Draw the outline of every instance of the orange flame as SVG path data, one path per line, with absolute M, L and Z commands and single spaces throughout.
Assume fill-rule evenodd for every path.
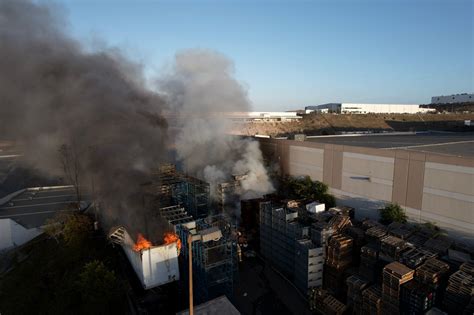
M 137 241 L 133 248 L 133 250 L 138 252 L 139 251 L 150 248 L 152 245 L 152 243 L 146 239 L 145 238 L 140 232 L 137 237 Z
M 169 232 L 164 234 L 164 244 L 170 244 L 174 242 L 178 243 L 177 244 L 178 255 L 179 255 L 181 247 L 181 240 L 180 240 L 178 235 L 174 233 Z

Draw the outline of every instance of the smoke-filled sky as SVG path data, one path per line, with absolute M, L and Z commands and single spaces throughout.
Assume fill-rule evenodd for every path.
M 244 111 L 250 108 L 246 91 L 234 77 L 233 64 L 228 58 L 216 52 L 202 49 L 194 49 L 177 52 L 174 60 L 163 68 L 169 69 L 157 75 L 153 90 L 146 88 L 142 66 L 125 57 L 119 49 L 101 45 L 93 50 L 84 48 L 82 44 L 63 31 L 64 18 L 58 8 L 23 0 L 0 0 L 0 134 L 3 138 L 24 143 L 26 164 L 50 176 L 60 176 L 59 146 L 66 145 L 79 174 L 80 185 L 95 189 L 105 203 L 105 207 L 113 219 L 140 220 L 145 218 L 135 198 L 141 184 L 148 179 L 149 169 L 170 158 L 168 147 L 170 141 L 175 141 L 178 161 L 185 165 L 186 171 L 214 184 L 231 178 L 232 173 L 248 173 L 249 177 L 243 184 L 246 195 L 263 194 L 273 189 L 262 163 L 262 156 L 257 143 L 227 136 L 228 123 L 218 117 L 209 120 L 209 115 L 228 110 Z M 174 137 L 170 138 L 167 118 L 163 115 L 164 111 L 175 116 Z
M 473 71 L 473 0 L 467 0 L 261 0 L 197 0 L 193 1 L 181 0 L 59 0 L 64 3 L 71 20 L 70 28 L 78 35 L 89 40 L 98 34 L 115 43 L 125 44 L 134 53 L 138 50 L 148 66 L 153 65 L 158 68 L 178 50 L 190 47 L 205 47 L 223 52 L 235 61 L 239 78 L 249 85 L 249 97 L 257 110 L 284 110 L 331 102 L 420 103 L 428 103 L 431 96 L 474 91 Z

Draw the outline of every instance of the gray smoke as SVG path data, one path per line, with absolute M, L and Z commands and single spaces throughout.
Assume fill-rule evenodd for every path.
M 81 185 L 99 196 L 104 203 L 103 209 L 111 224 L 129 222 L 128 226 L 143 231 L 144 222 L 150 223 L 138 197 L 141 184 L 149 180 L 149 170 L 168 158 L 168 144 L 174 139 L 178 160 L 183 163 L 187 171 L 214 184 L 229 180 L 232 174 L 248 173 L 248 178 L 242 182 L 245 196 L 260 195 L 273 189 L 263 164 L 258 143 L 228 136 L 229 123 L 220 113 L 232 111 L 246 111 L 250 108 L 246 92 L 233 77 L 233 64 L 220 54 L 201 50 L 188 51 L 178 54 L 172 72 L 159 80 L 160 95 L 146 89 L 141 66 L 128 60 L 118 49 L 87 50 L 64 31 L 66 27 L 56 8 L 25 0 L 0 0 L 0 137 L 24 143 L 26 164 L 39 170 L 52 177 L 61 175 L 57 150 L 63 145 L 67 145 L 72 156 L 77 158 Z M 178 129 L 176 137 L 170 140 L 167 120 L 162 116 L 165 110 Z
M 194 49 L 182 52 L 176 55 L 175 62 L 171 72 L 159 80 L 159 89 L 166 97 L 176 118 L 177 132 L 174 142 L 176 147 L 177 157 L 184 165 L 186 171 L 202 178 L 214 186 L 219 183 L 231 180 L 233 174 L 248 174 L 247 178 L 242 181 L 243 197 L 255 197 L 273 191 L 273 186 L 264 167 L 258 142 L 228 135 L 233 124 L 225 115 L 231 112 L 244 112 L 250 110 L 250 103 L 245 88 L 235 79 L 233 63 L 224 56 L 214 51 Z
M 60 175 L 58 148 L 66 143 L 80 162 L 81 185 L 95 188 L 113 217 L 130 220 L 142 220 L 145 214 L 140 212 L 141 207 L 136 205 L 133 197 L 146 177 L 148 170 L 166 157 L 167 124 L 160 114 L 165 105 L 159 95 L 144 89 L 144 80 L 141 67 L 127 60 L 119 51 L 105 48 L 101 51 L 86 52 L 80 44 L 63 32 L 64 24 L 55 8 L 21 0 L 0 0 L 0 134 L 2 138 L 11 139 L 24 143 L 27 166 L 36 168 L 51 176 Z

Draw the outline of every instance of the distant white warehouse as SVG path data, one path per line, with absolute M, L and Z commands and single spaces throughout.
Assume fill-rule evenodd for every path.
M 309 106 L 305 107 L 305 113 L 317 112 L 321 112 L 323 113 L 327 112 L 347 114 L 349 113 L 356 114 L 379 113 L 406 113 L 410 114 L 419 113 L 423 113 L 427 112 L 434 111 L 434 109 L 423 108 L 417 104 L 375 104 L 353 103 L 328 103 L 315 106 Z
M 456 94 L 445 96 L 435 96 L 431 98 L 431 104 L 442 104 L 455 103 L 459 103 L 474 102 L 474 94 L 463 93 L 461 94 Z
M 229 112 L 224 114 L 228 118 L 234 121 L 292 121 L 297 120 L 303 118 L 295 112 Z

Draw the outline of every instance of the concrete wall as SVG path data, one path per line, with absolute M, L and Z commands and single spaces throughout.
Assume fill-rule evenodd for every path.
M 279 166 L 282 173 L 294 176 L 309 175 L 312 179 L 322 181 L 328 185 L 340 204 L 356 207 L 358 217 L 377 217 L 379 208 L 389 202 L 395 202 L 404 207 L 411 220 L 419 222 L 434 222 L 454 235 L 460 235 L 474 241 L 474 159 L 402 150 L 387 150 L 326 144 L 311 142 L 299 142 L 290 140 L 260 139 L 261 148 L 266 159 Z

